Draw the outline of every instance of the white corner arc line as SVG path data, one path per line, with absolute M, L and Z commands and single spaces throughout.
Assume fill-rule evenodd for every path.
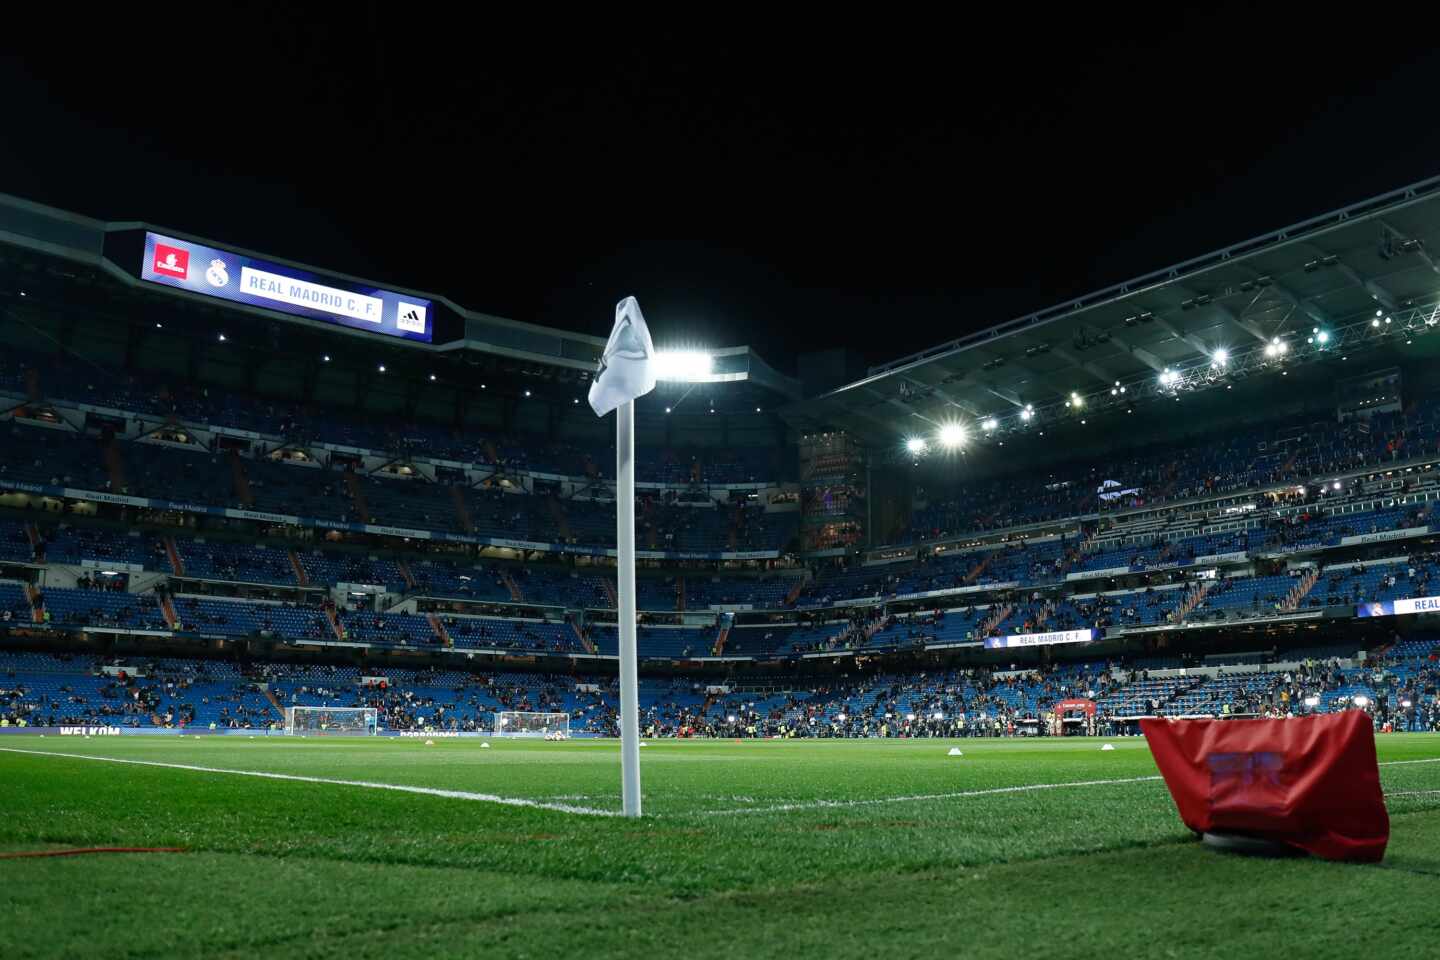
M 473 792 L 408 785 L 317 777 L 262 771 L 242 770 L 177 763 L 139 760 L 28 749 L 0 747 L 0 752 L 75 759 L 211 773 L 254 777 L 258 778 L 384 790 L 518 807 L 546 810 L 574 814 L 607 817 L 619 816 L 618 811 Z
M 852 800 L 830 801 L 825 800 L 785 804 L 771 806 L 700 812 L 702 816 L 715 816 L 754 813 L 768 813 L 818 809 L 843 808 L 871 805 L 967 798 L 1067 788 L 1127 784 L 1158 781 L 1163 780 L 1160 775 L 1140 777 L 1023 785 L 954 792 Z

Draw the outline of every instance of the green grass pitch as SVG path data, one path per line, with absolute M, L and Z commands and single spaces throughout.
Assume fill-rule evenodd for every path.
M 210 738 L 5 738 L 0 755 L 0 853 L 91 846 L 178 846 L 187 853 L 0 859 L 0 957 L 377 957 L 724 957 L 1013 957 L 1026 950 L 1077 956 L 1250 956 L 1269 949 L 1306 957 L 1353 956 L 1357 949 L 1434 956 L 1440 936 L 1433 903 L 1440 892 L 1440 761 L 1440 746 L 1440 735 L 1381 736 L 1381 772 L 1393 823 L 1390 851 L 1380 867 L 1241 858 L 1207 851 L 1181 825 L 1143 741 L 1122 739 L 1103 753 L 1098 740 L 654 742 L 641 751 L 647 816 L 641 823 L 590 812 L 619 810 L 618 744 L 611 742 L 440 741 Z M 451 795 L 179 769 L 151 762 L 425 788 Z M 145 761 L 134 765 L 11 750 Z M 504 804 L 478 796 L 491 795 L 540 806 Z

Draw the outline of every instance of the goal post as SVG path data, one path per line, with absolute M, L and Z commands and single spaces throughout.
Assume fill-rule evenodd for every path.
M 295 705 L 285 709 L 285 735 L 348 736 L 375 736 L 378 732 L 378 709 L 373 707 L 328 707 Z
M 508 711 L 497 711 L 494 716 L 494 725 L 493 732 L 495 736 L 550 738 L 569 738 L 569 717 L 568 713 Z

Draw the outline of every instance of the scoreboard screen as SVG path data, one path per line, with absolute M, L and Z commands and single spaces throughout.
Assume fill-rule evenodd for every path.
M 146 231 L 141 279 L 203 295 L 397 338 L 431 342 L 433 337 L 434 306 L 430 300 L 312 273 L 298 268 L 277 264 L 190 241 L 173 238 Z

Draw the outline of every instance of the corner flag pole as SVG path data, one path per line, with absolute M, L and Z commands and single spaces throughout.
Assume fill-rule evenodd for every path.
M 639 733 L 634 504 L 634 401 L 627 401 L 617 408 L 617 569 L 621 715 L 622 805 L 625 817 L 641 816 L 641 793 L 639 759 Z
M 614 326 L 604 349 L 587 398 L 597 417 L 616 411 L 617 488 L 616 492 L 618 617 L 621 710 L 620 715 L 623 814 L 628 817 L 641 816 L 641 794 L 639 764 L 639 725 L 635 556 L 634 400 L 652 391 L 657 382 L 653 343 L 636 299 L 629 296 L 616 305 Z

